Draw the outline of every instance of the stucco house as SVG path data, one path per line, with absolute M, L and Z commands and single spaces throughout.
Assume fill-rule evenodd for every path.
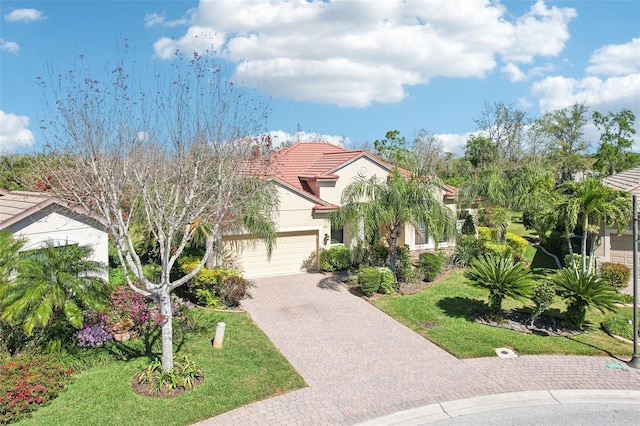
M 611 262 L 624 264 L 631 268 L 633 267 L 633 250 L 632 223 L 630 222 L 624 234 L 618 235 L 618 228 L 607 228 L 602 226 L 600 232 L 600 244 L 595 253 L 599 260 L 605 262 Z M 618 190 L 626 191 L 634 195 L 640 196 L 640 166 L 614 174 L 602 179 L 605 185 Z M 640 216 L 640 212 L 635 213 Z
M 108 265 L 108 236 L 100 222 L 92 218 L 79 209 L 71 207 L 65 202 L 49 194 L 23 191 L 15 191 L 11 192 L 0 188 L 0 231 L 7 230 L 15 237 L 25 239 L 23 250 L 30 250 L 40 248 L 45 241 L 50 240 L 59 245 L 91 245 L 94 251 L 91 259 Z
M 339 208 L 342 192 L 355 178 L 387 177 L 394 167 L 372 154 L 362 150 L 348 150 L 329 143 L 313 142 L 300 142 L 272 153 L 269 157 L 268 175 L 277 187 L 280 201 L 278 220 L 278 239 L 271 258 L 267 258 L 266 249 L 252 234 L 228 235 L 222 238 L 235 254 L 235 264 L 247 278 L 291 274 L 319 269 L 319 252 L 339 243 L 350 247 L 355 240 L 354 230 L 331 227 L 329 214 Z M 407 224 L 398 244 L 407 244 L 411 250 L 433 248 L 436 244 L 432 237 L 424 232 L 417 231 Z M 455 199 L 456 189 L 445 185 L 437 196 L 455 213 L 456 209 Z M 439 246 L 448 246 L 451 242 L 439 241 Z

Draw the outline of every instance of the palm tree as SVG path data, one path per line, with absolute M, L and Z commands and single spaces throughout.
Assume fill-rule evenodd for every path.
M 427 228 L 436 241 L 441 237 L 454 237 L 456 229 L 453 214 L 434 194 L 436 186 L 436 180 L 419 177 L 405 177 L 398 169 L 394 169 L 385 180 L 374 176 L 368 179 L 360 178 L 348 185 L 342 193 L 342 205 L 339 210 L 331 215 L 331 219 L 339 226 L 350 225 L 361 230 L 360 241 L 369 241 L 377 235 L 382 226 L 391 251 L 390 264 L 397 283 L 397 270 L 396 265 L 398 240 L 406 223 L 412 224 L 416 229 L 421 225 Z
M 631 218 L 631 210 L 630 197 L 628 193 L 607 187 L 598 178 L 587 178 L 581 183 L 569 181 L 562 184 L 559 189 L 562 194 L 554 209 L 559 216 L 561 223 L 564 223 L 565 235 L 569 237 L 578 224 L 582 229 L 583 233 L 581 244 L 581 252 L 582 256 L 580 272 L 584 273 L 591 273 L 594 259 L 593 253 L 595 249 L 594 238 L 598 233 L 602 221 L 608 226 L 615 224 L 620 232 L 624 232 Z M 588 268 L 586 263 L 587 254 L 590 258 Z M 591 242 L 587 248 L 589 240 Z M 578 268 L 574 264 L 574 269 Z
M 24 246 L 24 241 L 14 239 L 10 233 L 6 230 L 0 232 L 0 284 L 6 283 L 17 267 L 19 260 L 18 256 L 19 250 Z
M 20 323 L 27 335 L 31 336 L 36 328 L 44 330 L 56 320 L 63 318 L 75 328 L 81 328 L 83 321 L 83 310 L 100 311 L 109 302 L 110 288 L 107 282 L 99 276 L 105 272 L 105 266 L 98 262 L 87 259 L 93 251 L 90 246 L 57 246 L 50 240 L 40 249 L 24 253 L 24 257 L 20 262 L 15 279 L 0 284 L 0 305 L 2 309 L 0 318 L 13 324 Z
M 557 292 L 559 296 L 567 300 L 568 303 L 566 316 L 567 322 L 571 327 L 580 328 L 585 324 L 587 308 L 594 307 L 603 312 L 606 310 L 611 311 L 616 311 L 615 303 L 619 302 L 619 296 L 613 288 L 604 280 L 599 276 L 582 271 L 576 271 L 568 267 L 557 272 L 553 279 L 553 281 L 557 288 Z
M 526 209 L 532 206 L 538 206 L 547 193 L 552 190 L 555 180 L 549 169 L 537 164 L 530 164 L 517 169 L 509 170 L 496 166 L 476 171 L 461 187 L 459 196 L 462 201 L 471 202 L 478 201 L 490 210 L 491 227 L 499 231 L 499 242 L 506 244 L 507 229 L 511 219 L 511 211 L 515 209 Z
M 495 316 L 500 317 L 502 312 L 502 301 L 506 298 L 512 298 L 518 300 L 522 300 L 528 297 L 532 294 L 534 283 L 532 279 L 531 271 L 527 269 L 519 262 L 514 264 L 510 258 L 487 256 L 474 259 L 469 270 L 465 272 L 465 276 L 470 280 L 474 286 L 483 288 L 489 291 L 488 301 L 491 312 Z

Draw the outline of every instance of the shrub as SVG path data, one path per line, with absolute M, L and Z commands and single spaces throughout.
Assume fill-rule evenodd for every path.
M 464 219 L 464 222 L 462 226 L 461 231 L 462 235 L 471 235 L 475 236 L 476 230 L 476 228 L 473 217 L 470 213 L 467 213 Z
M 441 271 L 444 265 L 444 261 L 443 256 L 432 253 L 426 252 L 420 254 L 419 259 L 419 269 L 422 274 L 424 281 L 430 282 L 434 280 L 438 275 Z
M 395 279 L 393 273 L 391 269 L 387 267 L 377 267 L 380 274 L 380 283 L 379 287 L 376 291 L 382 294 L 390 294 L 394 293 L 395 289 Z
M 480 256 L 481 250 L 481 243 L 475 236 L 469 235 L 464 235 L 459 237 L 456 243 L 453 259 L 456 264 L 460 266 L 468 266 L 472 260 Z
M 220 300 L 226 307 L 235 307 L 239 305 L 241 300 L 245 298 L 247 290 L 249 286 L 249 282 L 243 278 L 238 276 L 231 276 L 224 280 L 218 292 Z
M 98 314 L 96 317 L 91 319 L 83 325 L 83 328 L 77 331 L 76 334 L 77 346 L 82 347 L 94 347 L 101 346 L 105 343 L 112 340 L 111 328 L 107 323 L 107 315 Z
M 183 291 L 186 297 L 200 305 L 213 308 L 219 308 L 223 305 L 229 307 L 236 307 L 246 295 L 249 283 L 241 277 L 240 273 L 236 270 L 221 266 L 217 266 L 211 269 L 203 267 L 185 287 Z M 190 257 L 186 257 L 180 260 L 180 267 L 185 274 L 193 270 L 200 262 L 200 258 Z
M 534 230 L 535 228 L 535 215 L 533 212 L 529 211 L 524 211 L 522 215 L 522 222 L 526 230 Z
M 322 270 L 328 272 L 339 271 L 348 269 L 351 265 L 351 252 L 349 248 L 344 246 L 334 246 L 321 252 L 320 257 L 320 261 Z
M 611 311 L 616 311 L 615 303 L 619 302 L 619 297 L 609 284 L 596 275 L 575 271 L 571 268 L 563 268 L 554 276 L 553 281 L 557 288 L 558 295 L 567 301 L 566 321 L 569 326 L 578 329 L 584 325 L 586 318 L 587 308 L 594 307 L 598 309 L 602 312 L 606 310 Z
M 414 279 L 414 275 L 412 261 L 409 249 L 406 245 L 402 245 L 397 247 L 396 270 L 397 279 L 398 283 L 401 282 L 409 282 Z
M 494 238 L 491 229 L 487 227 L 478 227 L 478 239 L 482 241 L 494 241 Z
M 358 277 L 358 283 L 360 286 L 363 294 L 368 297 L 372 296 L 380 288 L 381 282 L 382 277 L 378 267 L 365 267 L 360 269 L 357 275 Z
M 567 268 L 572 268 L 571 255 L 572 254 L 567 254 L 563 257 L 564 265 Z M 582 255 L 574 253 L 573 256 L 574 256 L 575 262 L 577 269 L 581 269 Z M 588 265 L 590 260 L 590 256 L 586 256 L 586 264 Z
M 531 297 L 535 307 L 531 319 L 530 324 L 533 325 L 536 318 L 549 308 L 552 304 L 555 296 L 555 289 L 553 285 L 548 281 L 544 280 L 538 284 L 533 288 L 533 293 Z
M 507 232 L 506 236 L 507 238 L 507 245 L 511 248 L 512 252 L 512 256 L 515 261 L 522 261 L 524 257 L 524 254 L 529 244 L 527 240 L 513 233 Z
M 70 381 L 72 370 L 66 369 L 51 355 L 38 355 L 26 353 L 11 358 L 0 366 L 0 423 L 5 424 L 13 423 L 24 417 L 28 417 L 30 412 L 47 403 L 61 392 Z
M 615 315 L 605 320 L 602 324 L 603 327 L 608 334 L 613 335 L 619 336 L 629 340 L 633 340 L 633 320 L 620 315 Z
M 625 264 L 607 262 L 603 262 L 600 266 L 599 276 L 610 285 L 618 291 L 627 287 L 631 274 L 631 270 Z
M 141 374 L 137 375 L 138 384 L 148 384 L 155 395 L 159 395 L 165 391 L 169 395 L 175 390 L 180 388 L 191 389 L 195 386 L 197 380 L 203 378 L 203 372 L 191 359 L 186 356 L 183 359 L 175 363 L 174 368 L 167 370 L 163 370 L 161 362 L 158 358 L 150 363 L 150 364 Z
M 472 285 L 481 288 L 488 290 L 489 294 L 488 298 L 489 306 L 492 315 L 499 317 L 502 315 L 502 301 L 506 298 L 511 298 L 519 300 L 530 296 L 533 290 L 533 283 L 530 270 L 525 268 L 521 263 L 513 263 L 511 258 L 488 256 L 476 259 L 472 262 L 469 270 L 465 272 L 465 277 L 469 279 Z
M 390 249 L 387 246 L 380 244 L 371 247 L 369 257 L 371 266 L 380 266 L 378 267 L 388 266 L 389 264 Z
M 512 259 L 512 248 L 506 244 L 502 244 L 491 241 L 484 241 L 484 243 L 482 246 L 482 255 L 487 256 Z

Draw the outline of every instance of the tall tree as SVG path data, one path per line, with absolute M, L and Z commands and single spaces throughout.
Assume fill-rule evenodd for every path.
M 436 241 L 441 237 L 453 237 L 456 231 L 453 214 L 435 195 L 439 189 L 436 181 L 427 178 L 403 176 L 396 168 L 385 180 L 374 175 L 368 179 L 360 178 L 348 185 L 343 192 L 340 209 L 332 215 L 332 220 L 341 225 L 347 224 L 362 229 L 362 239 L 368 242 L 372 236 L 376 235 L 381 227 L 384 229 L 386 238 L 391 250 L 391 267 L 397 282 L 397 272 L 396 265 L 398 241 L 406 223 L 411 224 L 415 227 L 425 226 Z
M 411 150 L 416 158 L 416 165 L 420 175 L 427 176 L 436 176 L 439 169 L 444 160 L 443 146 L 442 143 L 437 136 L 430 134 L 423 129 L 421 129 L 411 143 Z
M 385 139 L 375 140 L 374 143 L 375 153 L 382 159 L 399 167 L 412 168 L 415 161 L 415 156 L 409 149 L 408 143 L 405 137 L 400 135 L 400 131 L 396 130 L 390 130 L 385 135 Z
M 570 107 L 545 113 L 544 116 L 534 121 L 532 125 L 535 129 L 538 136 L 545 138 L 550 151 L 550 159 L 557 168 L 561 182 L 573 180 L 576 172 L 587 169 L 585 155 L 590 145 L 584 137 L 584 127 L 587 122 L 587 107 L 581 104 L 575 104 Z
M 129 60 L 126 53 L 97 74 L 84 65 L 82 56 L 68 73 L 52 73 L 49 83 L 42 80 L 48 102 L 55 116 L 45 122 L 50 148 L 49 161 L 43 165 L 46 176 L 53 176 L 52 190 L 61 197 L 83 207 L 102 219 L 114 244 L 130 288 L 156 302 L 163 317 L 161 324 L 162 348 L 162 367 L 166 370 L 173 368 L 171 291 L 192 279 L 213 253 L 214 244 L 228 229 L 236 229 L 242 221 L 241 211 L 257 193 L 267 192 L 271 202 L 261 205 L 265 217 L 272 218 L 278 204 L 258 169 L 247 166 L 247 161 L 262 150 L 263 141 L 255 136 L 260 134 L 266 110 L 251 94 L 225 77 L 226 72 L 204 52 L 187 57 L 177 54 L 169 69 L 162 69 L 145 76 L 136 74 L 135 62 Z M 173 266 L 202 223 L 210 226 L 204 253 L 198 266 L 185 276 L 174 278 L 171 274 Z M 144 275 L 140 253 L 136 249 L 132 230 L 139 226 L 155 240 L 161 270 L 160 279 L 153 281 Z
M 617 113 L 609 112 L 606 116 L 597 111 L 593 113 L 593 121 L 597 128 L 601 131 L 600 142 L 601 142 L 595 155 L 596 161 L 593 167 L 605 175 L 610 175 L 634 166 L 640 159 L 640 154 L 628 151 L 633 147 L 633 135 L 637 134 L 634 127 L 635 121 L 635 115 L 628 109 L 624 109 Z
M 522 156 L 522 150 L 523 130 L 526 123 L 526 115 L 524 111 L 518 109 L 513 105 L 504 104 L 503 102 L 497 102 L 493 104 L 485 104 L 485 108 L 480 118 L 475 121 L 482 135 L 489 139 L 496 151 L 497 157 L 494 159 L 500 161 L 504 167 L 509 167 L 517 162 Z

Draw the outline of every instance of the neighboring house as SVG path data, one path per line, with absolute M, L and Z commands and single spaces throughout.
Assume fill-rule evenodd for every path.
M 633 224 L 631 221 L 623 234 L 618 235 L 618 229 L 601 227 L 600 234 L 600 244 L 595 253 L 600 261 L 626 264 L 629 268 L 633 268 L 633 242 L 632 229 Z M 640 196 L 640 166 L 609 176 L 602 180 L 605 185 L 618 190 L 626 191 L 634 195 Z M 640 211 L 635 213 L 639 215 Z
M 0 188 L 0 231 L 7 230 L 16 238 L 21 238 L 25 240 L 24 250 L 30 250 L 40 248 L 44 242 L 49 240 L 59 245 L 91 245 L 94 250 L 92 259 L 108 265 L 108 235 L 100 223 L 87 215 L 80 209 L 71 207 L 65 202 L 47 193 L 42 193 L 19 191 L 11 192 Z
M 269 260 L 265 246 L 252 235 L 229 235 L 222 238 L 236 255 L 235 264 L 247 278 L 290 274 L 319 269 L 319 252 L 334 245 L 345 245 L 350 247 L 355 243 L 357 230 L 331 227 L 329 215 L 340 207 L 342 191 L 357 178 L 385 177 L 395 168 L 374 155 L 362 150 L 348 150 L 329 143 L 298 143 L 270 154 L 265 160 L 267 174 L 277 186 L 280 200 L 277 243 Z M 423 230 L 419 233 L 408 224 L 398 244 L 407 244 L 411 250 L 433 248 L 436 242 Z M 438 195 L 455 214 L 455 187 L 444 186 Z M 448 241 L 440 241 L 440 245 L 449 245 Z

